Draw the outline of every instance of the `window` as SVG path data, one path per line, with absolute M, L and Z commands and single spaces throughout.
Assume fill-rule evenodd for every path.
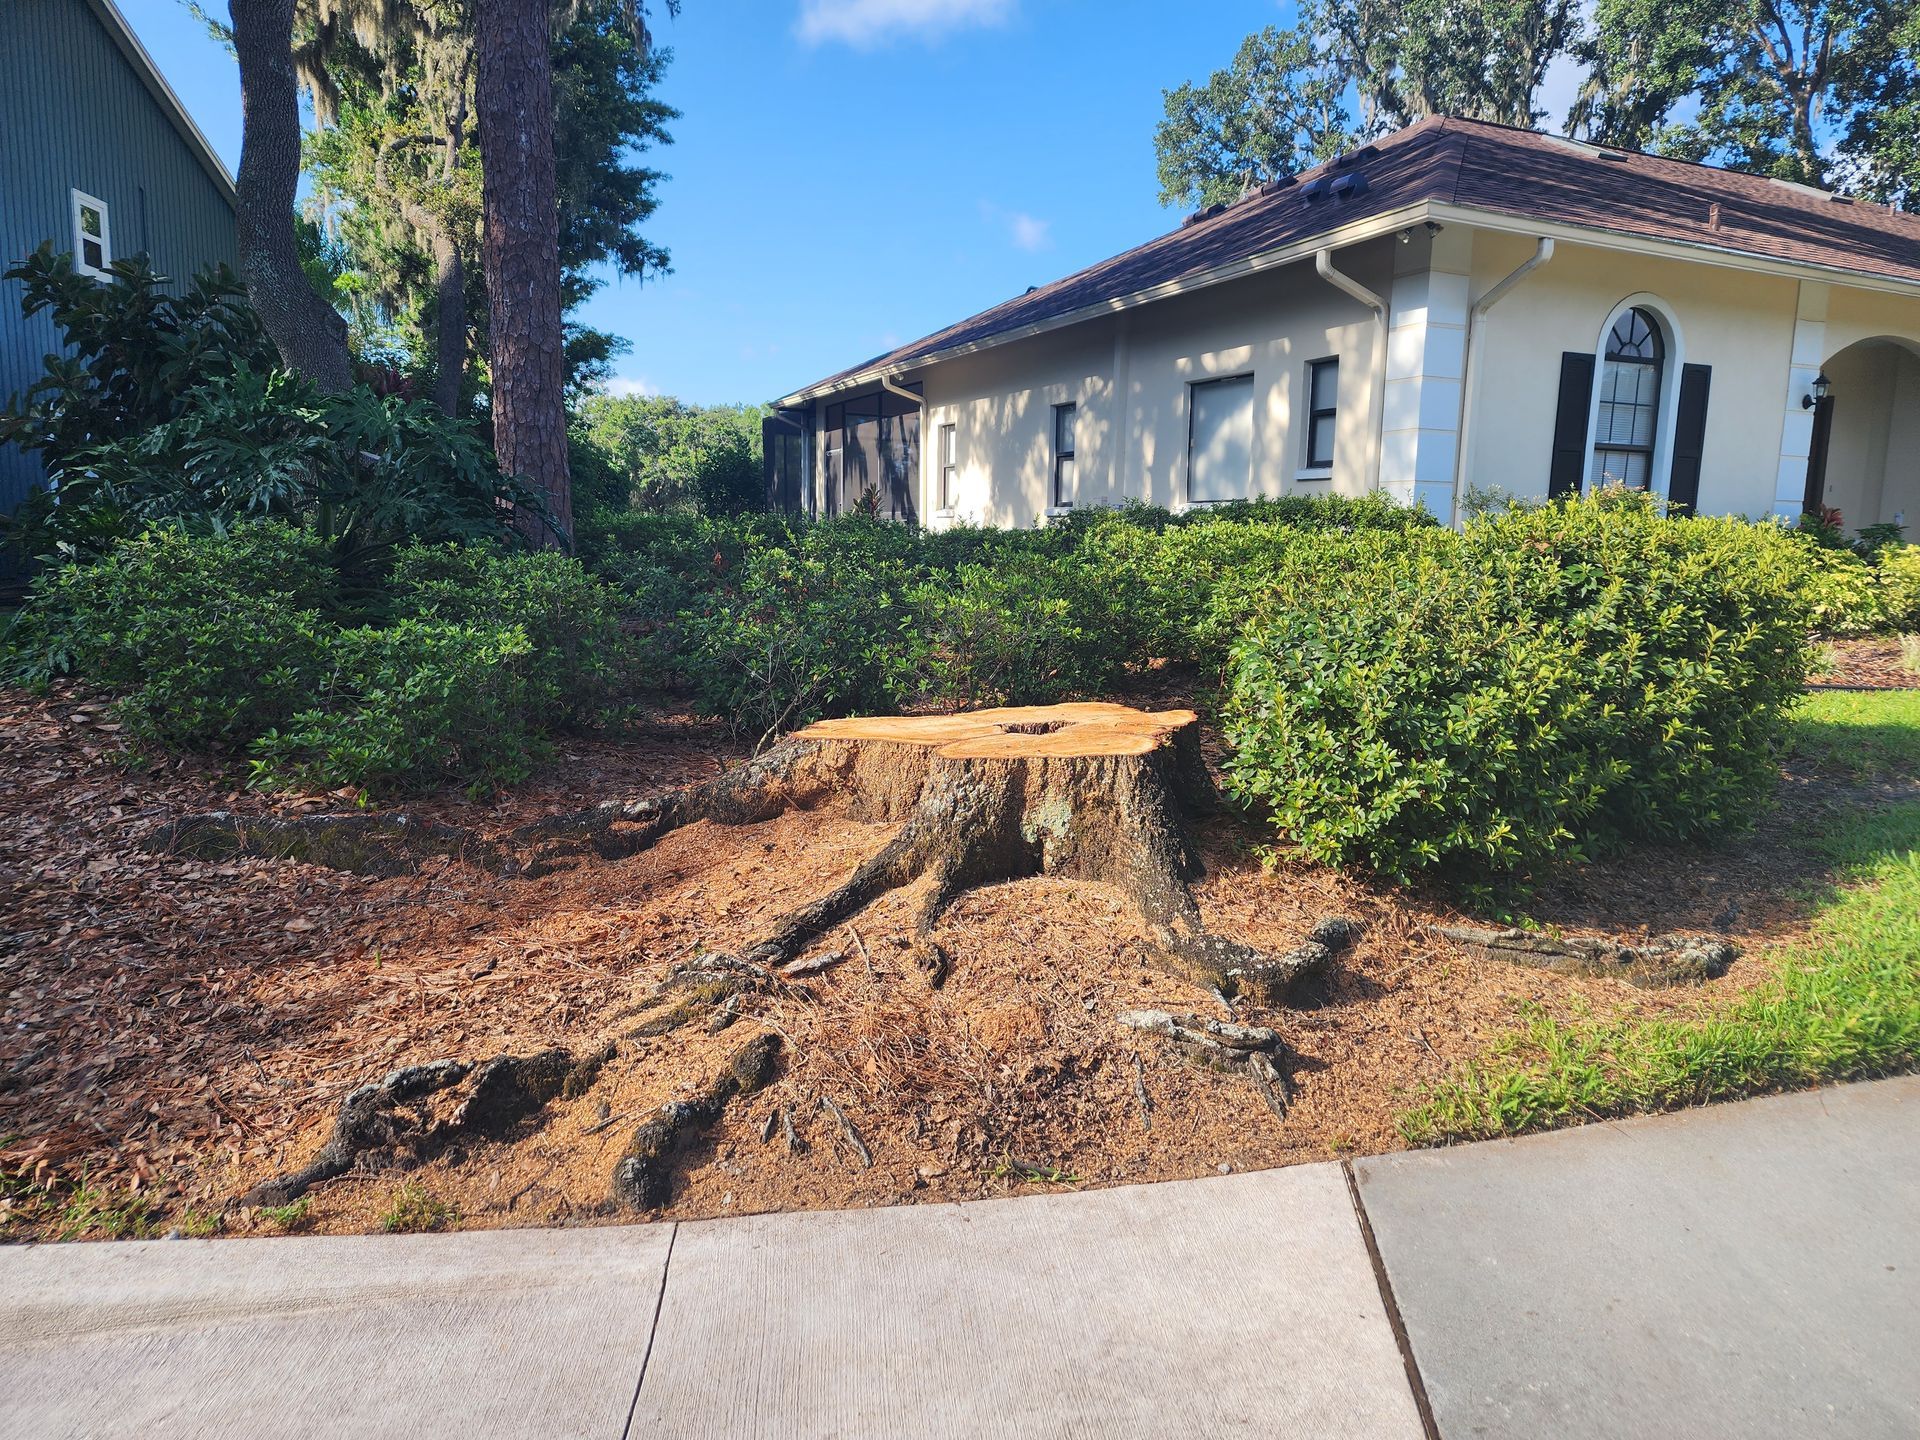
M 1243 376 L 1192 384 L 1191 388 L 1188 483 L 1188 503 L 1197 504 L 1245 498 L 1251 492 L 1253 424 L 1253 376 Z
M 1608 334 L 1600 382 L 1592 456 L 1588 477 L 1589 488 L 1609 484 L 1648 488 L 1651 478 L 1665 362 L 1665 345 L 1657 320 L 1644 309 L 1633 309 L 1620 316 Z
M 953 510 L 957 487 L 957 424 L 949 423 L 939 426 L 939 469 L 937 509 L 941 511 Z
M 106 278 L 112 255 L 108 206 L 103 202 L 76 189 L 72 191 L 73 251 L 76 269 L 82 274 Z
M 1337 359 L 1322 359 L 1308 364 L 1308 414 L 1305 463 L 1308 470 L 1332 469 L 1336 424 L 1339 363 Z
M 1070 508 L 1074 491 L 1075 439 L 1077 405 L 1069 403 L 1053 406 L 1053 430 L 1054 452 L 1052 503 L 1054 508 Z

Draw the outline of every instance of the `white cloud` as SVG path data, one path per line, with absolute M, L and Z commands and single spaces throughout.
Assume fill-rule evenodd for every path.
M 932 41 L 958 29 L 1003 24 L 1015 10 L 1019 0 L 802 0 L 796 31 L 803 42 L 813 45 L 839 41 L 861 50 L 872 49 L 906 37 Z
M 1051 245 L 1050 230 L 1051 223 L 1017 211 L 1009 217 L 1010 230 L 1015 244 L 1021 249 L 1032 252 L 1047 248 Z
M 988 222 L 1004 228 L 1013 244 L 1022 251 L 1037 252 L 1051 247 L 1051 221 L 1039 218 L 1024 212 L 1007 210 L 992 202 L 982 200 L 979 211 Z
M 615 377 L 608 379 L 601 392 L 616 398 L 642 397 L 658 395 L 660 391 L 653 383 L 644 377 Z

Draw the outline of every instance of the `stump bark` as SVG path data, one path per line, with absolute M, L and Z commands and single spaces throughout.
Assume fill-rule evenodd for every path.
M 1218 801 L 1198 747 L 1196 715 L 1188 710 L 1149 712 L 1117 704 L 1082 703 L 929 716 L 853 718 L 817 722 L 716 780 L 633 802 L 606 804 L 537 822 L 496 840 L 384 818 L 339 817 L 343 833 L 331 834 L 324 816 L 277 824 L 221 815 L 195 817 L 170 828 L 161 843 L 200 855 L 271 854 L 388 875 L 431 855 L 449 855 L 510 873 L 535 874 L 592 854 L 613 860 L 637 853 L 674 830 L 703 820 L 725 825 L 756 824 L 790 810 L 838 802 L 860 819 L 901 826 L 897 834 L 840 886 L 779 920 L 738 959 L 765 969 L 791 961 L 813 941 L 893 889 L 925 881 L 909 944 L 936 984 L 948 965 L 932 931 L 951 901 L 973 887 L 1040 875 L 1112 885 L 1124 894 L 1146 922 L 1157 962 L 1169 972 L 1222 993 L 1275 1002 L 1296 977 L 1325 960 L 1327 948 L 1310 944 L 1276 958 L 1208 930 L 1189 885 L 1199 869 L 1186 821 Z

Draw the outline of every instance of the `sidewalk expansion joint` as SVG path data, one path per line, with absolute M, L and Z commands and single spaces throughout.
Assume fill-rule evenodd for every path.
M 1427 1440 L 1441 1440 L 1424 1384 L 1369 1217 L 1366 1211 L 1351 1161 L 1343 1160 L 1341 1166 L 1353 1208 L 1373 1271 L 1378 1291 L 1403 1363 L 1407 1379 Z
M 677 1240 L 678 1224 L 676 1220 L 670 1229 L 667 1253 L 662 1263 L 655 1305 L 626 1422 L 622 1431 L 622 1440 L 629 1440 L 638 1403 L 658 1329 L 674 1246 Z

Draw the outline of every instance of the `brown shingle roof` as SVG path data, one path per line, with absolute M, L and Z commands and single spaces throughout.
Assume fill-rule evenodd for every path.
M 1538 132 L 1479 122 L 1435 117 L 1399 131 L 1344 159 L 1303 172 L 1296 183 L 1273 186 L 1158 238 L 806 387 L 821 392 L 874 369 L 902 369 L 948 350 L 987 341 L 1296 244 L 1361 220 L 1426 201 L 1646 238 L 1709 246 L 1762 258 L 1841 269 L 1920 285 L 1920 218 L 1755 176 L 1643 154 L 1599 150 Z M 1342 180 L 1362 176 L 1362 193 L 1341 195 Z

